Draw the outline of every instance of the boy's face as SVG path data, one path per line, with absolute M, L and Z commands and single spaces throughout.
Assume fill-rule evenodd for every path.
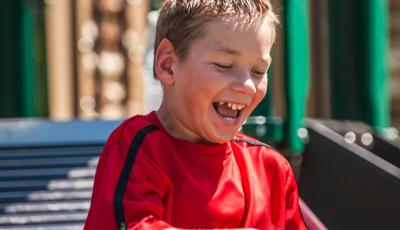
M 193 42 L 189 51 L 184 60 L 180 60 L 176 57 L 172 58 L 170 76 L 173 80 L 166 83 L 160 78 L 163 83 L 165 92 L 163 104 L 158 112 L 158 116 L 165 127 L 173 136 L 193 142 L 206 143 L 222 143 L 232 139 L 242 124 L 266 94 L 267 84 L 267 78 L 265 74 L 271 62 L 270 51 L 273 43 L 271 27 L 265 19 L 255 24 L 236 23 L 232 21 L 215 21 L 208 24 L 207 31 L 204 37 Z

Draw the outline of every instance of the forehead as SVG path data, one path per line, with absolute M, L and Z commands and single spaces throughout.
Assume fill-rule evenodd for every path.
M 242 21 L 229 19 L 227 20 L 215 20 L 208 22 L 205 26 L 205 31 L 204 36 L 193 43 L 193 46 L 199 47 L 202 52 L 211 52 L 224 53 L 232 55 L 239 55 L 237 56 L 245 55 L 256 56 L 265 60 L 269 59 L 269 53 L 273 43 L 273 27 L 268 20 L 261 20 L 251 23 L 246 23 Z

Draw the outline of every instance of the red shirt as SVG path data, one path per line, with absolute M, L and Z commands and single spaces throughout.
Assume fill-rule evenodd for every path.
M 270 147 L 242 134 L 237 134 L 233 140 L 223 144 L 197 144 L 178 139 L 170 135 L 163 129 L 154 112 L 144 116 L 136 116 L 127 120 L 112 133 L 103 150 L 97 167 L 90 210 L 85 225 L 85 229 L 160 229 L 169 227 L 188 228 L 246 228 L 269 229 L 305 229 L 298 205 L 298 192 L 292 170 L 286 159 Z

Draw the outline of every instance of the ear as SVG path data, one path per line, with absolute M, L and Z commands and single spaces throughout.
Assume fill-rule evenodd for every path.
M 155 54 L 155 72 L 158 78 L 163 84 L 168 85 L 172 85 L 174 82 L 175 78 L 173 65 L 174 65 L 176 59 L 175 56 L 175 52 L 174 47 L 171 42 L 167 39 L 164 38 L 159 44 L 159 45 Z

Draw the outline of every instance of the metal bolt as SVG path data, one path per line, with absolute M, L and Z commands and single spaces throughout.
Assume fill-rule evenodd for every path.
M 351 144 L 355 142 L 356 140 L 356 134 L 354 132 L 350 131 L 351 132 L 347 132 L 344 137 L 344 139 L 347 143 Z

